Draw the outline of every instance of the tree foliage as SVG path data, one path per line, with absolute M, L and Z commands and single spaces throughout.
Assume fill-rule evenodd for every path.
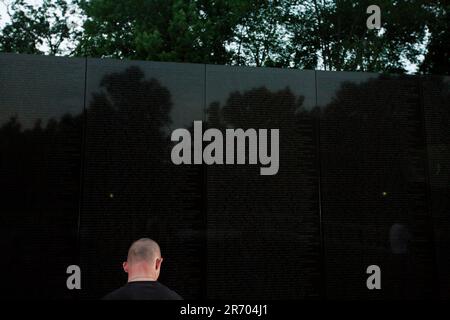
M 234 26 L 254 5 L 249 1 L 227 0 L 210 1 L 204 0 L 160 0 L 144 1 L 140 0 L 118 1 L 109 0 L 97 1 L 80 0 L 80 5 L 88 17 L 85 23 L 85 32 L 80 51 L 95 56 L 106 56 L 152 60 L 216 63 L 227 64 L 230 60 L 230 53 L 226 47 L 227 42 L 233 37 Z
M 425 73 L 438 74 L 445 74 L 450 75 L 450 2 L 447 0 L 437 1 L 434 3 L 429 4 L 428 10 L 433 13 L 432 15 L 433 23 L 429 23 L 428 25 L 431 34 L 431 38 L 427 47 L 427 51 L 425 58 L 421 67 L 421 71 Z
M 34 6 L 23 0 L 14 0 L 8 7 L 9 16 L 11 21 L 0 31 L 0 51 L 9 52 L 58 55 L 59 54 L 72 54 L 76 46 L 76 43 L 81 34 L 81 30 L 77 28 L 76 21 L 71 19 L 76 13 L 78 9 L 65 0 L 43 0 L 41 6 Z
M 450 31 L 449 4 L 447 0 L 378 0 L 376 4 L 381 8 L 382 29 L 370 31 L 365 24 L 368 17 L 366 10 L 374 1 L 365 0 L 129 0 L 44 0 L 41 6 L 31 6 L 24 0 L 13 0 L 10 10 L 10 20 L 0 33 L 0 50 L 11 52 L 81 55 L 163 61 L 170 61 L 335 70 L 385 72 L 404 73 L 410 63 L 420 65 L 420 71 L 426 73 L 449 73 Z M 81 11 L 78 21 L 82 24 L 82 28 L 69 24 L 68 20 Z

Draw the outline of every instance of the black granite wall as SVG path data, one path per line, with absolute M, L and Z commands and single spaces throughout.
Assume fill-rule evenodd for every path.
M 437 297 L 449 298 L 450 286 L 450 78 L 222 66 L 0 54 L 0 248 L 3 257 L 0 270 L 5 275 L 2 286 L 11 298 L 22 298 L 24 293 L 15 289 L 26 285 L 28 298 L 98 298 L 127 281 L 121 266 L 131 242 L 139 237 L 151 237 L 160 243 L 164 258 L 161 281 L 187 298 L 244 299 L 362 298 L 369 299 Z M 193 132 L 193 120 L 202 120 L 205 128 L 280 129 L 280 168 L 276 175 L 260 176 L 260 165 L 172 165 L 170 133 L 176 128 L 185 128 Z M 80 265 L 82 272 L 82 291 L 69 291 L 66 287 L 66 267 L 72 264 Z M 382 290 L 368 290 L 366 268 L 373 264 L 380 266 L 382 273 Z

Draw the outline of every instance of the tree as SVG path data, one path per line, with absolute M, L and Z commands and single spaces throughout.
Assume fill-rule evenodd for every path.
M 11 52 L 58 54 L 101 57 L 112 57 L 144 60 L 185 62 L 332 70 L 339 71 L 391 72 L 405 73 L 409 62 L 418 65 L 424 60 L 419 70 L 424 73 L 449 73 L 449 5 L 447 0 L 439 0 L 432 2 L 425 0 L 380 0 L 376 3 L 381 9 L 382 29 L 369 30 L 366 25 L 368 15 L 365 10 L 373 3 L 369 0 L 199 0 L 46 0 L 39 7 L 27 5 L 27 0 L 14 0 L 9 10 L 11 20 L 0 33 L 0 50 Z M 65 21 L 70 19 L 80 21 L 82 26 L 75 26 Z M 79 18 L 73 19 L 74 13 Z
M 73 16 L 77 14 L 77 9 L 66 0 L 44 0 L 40 6 L 34 6 L 29 4 L 24 0 L 15 0 L 9 5 L 8 12 L 11 22 L 4 27 L 0 34 L 0 49 L 5 52 L 58 55 L 63 54 L 71 55 L 81 32 L 74 21 Z
M 231 63 L 239 65 L 272 66 L 286 67 L 290 66 L 290 57 L 286 50 L 289 43 L 288 34 L 285 27 L 287 21 L 285 20 L 291 8 L 291 1 L 281 0 L 272 0 L 268 1 L 260 1 L 252 2 L 252 10 L 245 14 L 233 30 L 233 37 L 228 47 L 232 56 Z
M 382 21 L 382 30 L 369 30 L 366 26 L 366 8 L 373 3 L 367 0 L 352 1 L 348 0 L 325 1 L 309 0 L 307 1 L 298 1 L 297 11 L 291 10 L 290 19 L 287 29 L 293 34 L 292 43 L 294 62 L 298 63 L 304 61 L 309 65 L 314 64 L 326 70 L 369 71 L 379 72 L 384 71 L 404 72 L 405 68 L 404 60 L 407 59 L 414 63 L 418 62 L 419 57 L 423 50 L 419 45 L 424 42 L 427 12 L 423 9 L 422 0 L 394 1 L 381 0 L 376 2 L 381 7 Z
M 102 57 L 106 56 L 161 61 L 177 61 L 227 64 L 231 58 L 225 44 L 233 37 L 233 28 L 236 24 L 254 5 L 247 1 L 237 0 L 219 0 L 214 2 L 203 0 L 159 0 L 145 1 L 135 0 L 125 1 L 105 0 L 101 1 L 95 0 L 88 1 L 80 0 L 79 5 L 84 11 L 87 17 L 84 27 L 84 39 L 78 49 L 80 53 Z
M 430 20 L 427 24 L 430 34 L 430 40 L 427 48 L 427 52 L 424 60 L 419 70 L 425 73 L 450 75 L 450 3 L 447 1 L 438 1 L 435 3 L 431 3 L 428 8 L 430 12 Z

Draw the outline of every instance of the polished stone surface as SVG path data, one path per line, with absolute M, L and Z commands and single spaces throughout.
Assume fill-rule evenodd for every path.
M 29 298 L 98 298 L 124 283 L 127 277 L 121 267 L 131 242 L 141 237 L 151 237 L 160 243 L 164 258 L 161 281 L 186 298 L 253 299 L 353 298 L 358 299 L 449 297 L 450 287 L 450 189 L 450 78 L 242 67 L 103 59 L 69 58 L 0 54 L 0 171 L 2 180 L 0 196 L 0 249 L 4 257 L 0 271 L 8 276 L 1 285 L 16 298 L 14 288 L 28 281 L 23 275 L 31 273 L 37 282 L 27 293 Z M 279 169 L 276 175 L 260 175 L 260 164 L 208 165 L 175 165 L 171 160 L 171 131 L 183 127 L 193 134 L 193 121 L 202 121 L 203 129 L 279 129 Z M 80 264 L 82 272 L 82 291 L 67 291 L 65 268 L 71 264 Z M 382 290 L 367 290 L 368 265 L 379 265 L 382 273 Z

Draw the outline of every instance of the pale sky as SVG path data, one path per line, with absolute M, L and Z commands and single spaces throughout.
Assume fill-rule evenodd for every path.
M 8 21 L 9 23 L 9 18 L 7 12 L 7 5 L 8 5 L 13 1 L 9 0 L 0 0 L 0 27 L 3 27 Z M 27 0 L 26 3 L 34 5 L 40 5 L 42 2 L 42 0 Z

